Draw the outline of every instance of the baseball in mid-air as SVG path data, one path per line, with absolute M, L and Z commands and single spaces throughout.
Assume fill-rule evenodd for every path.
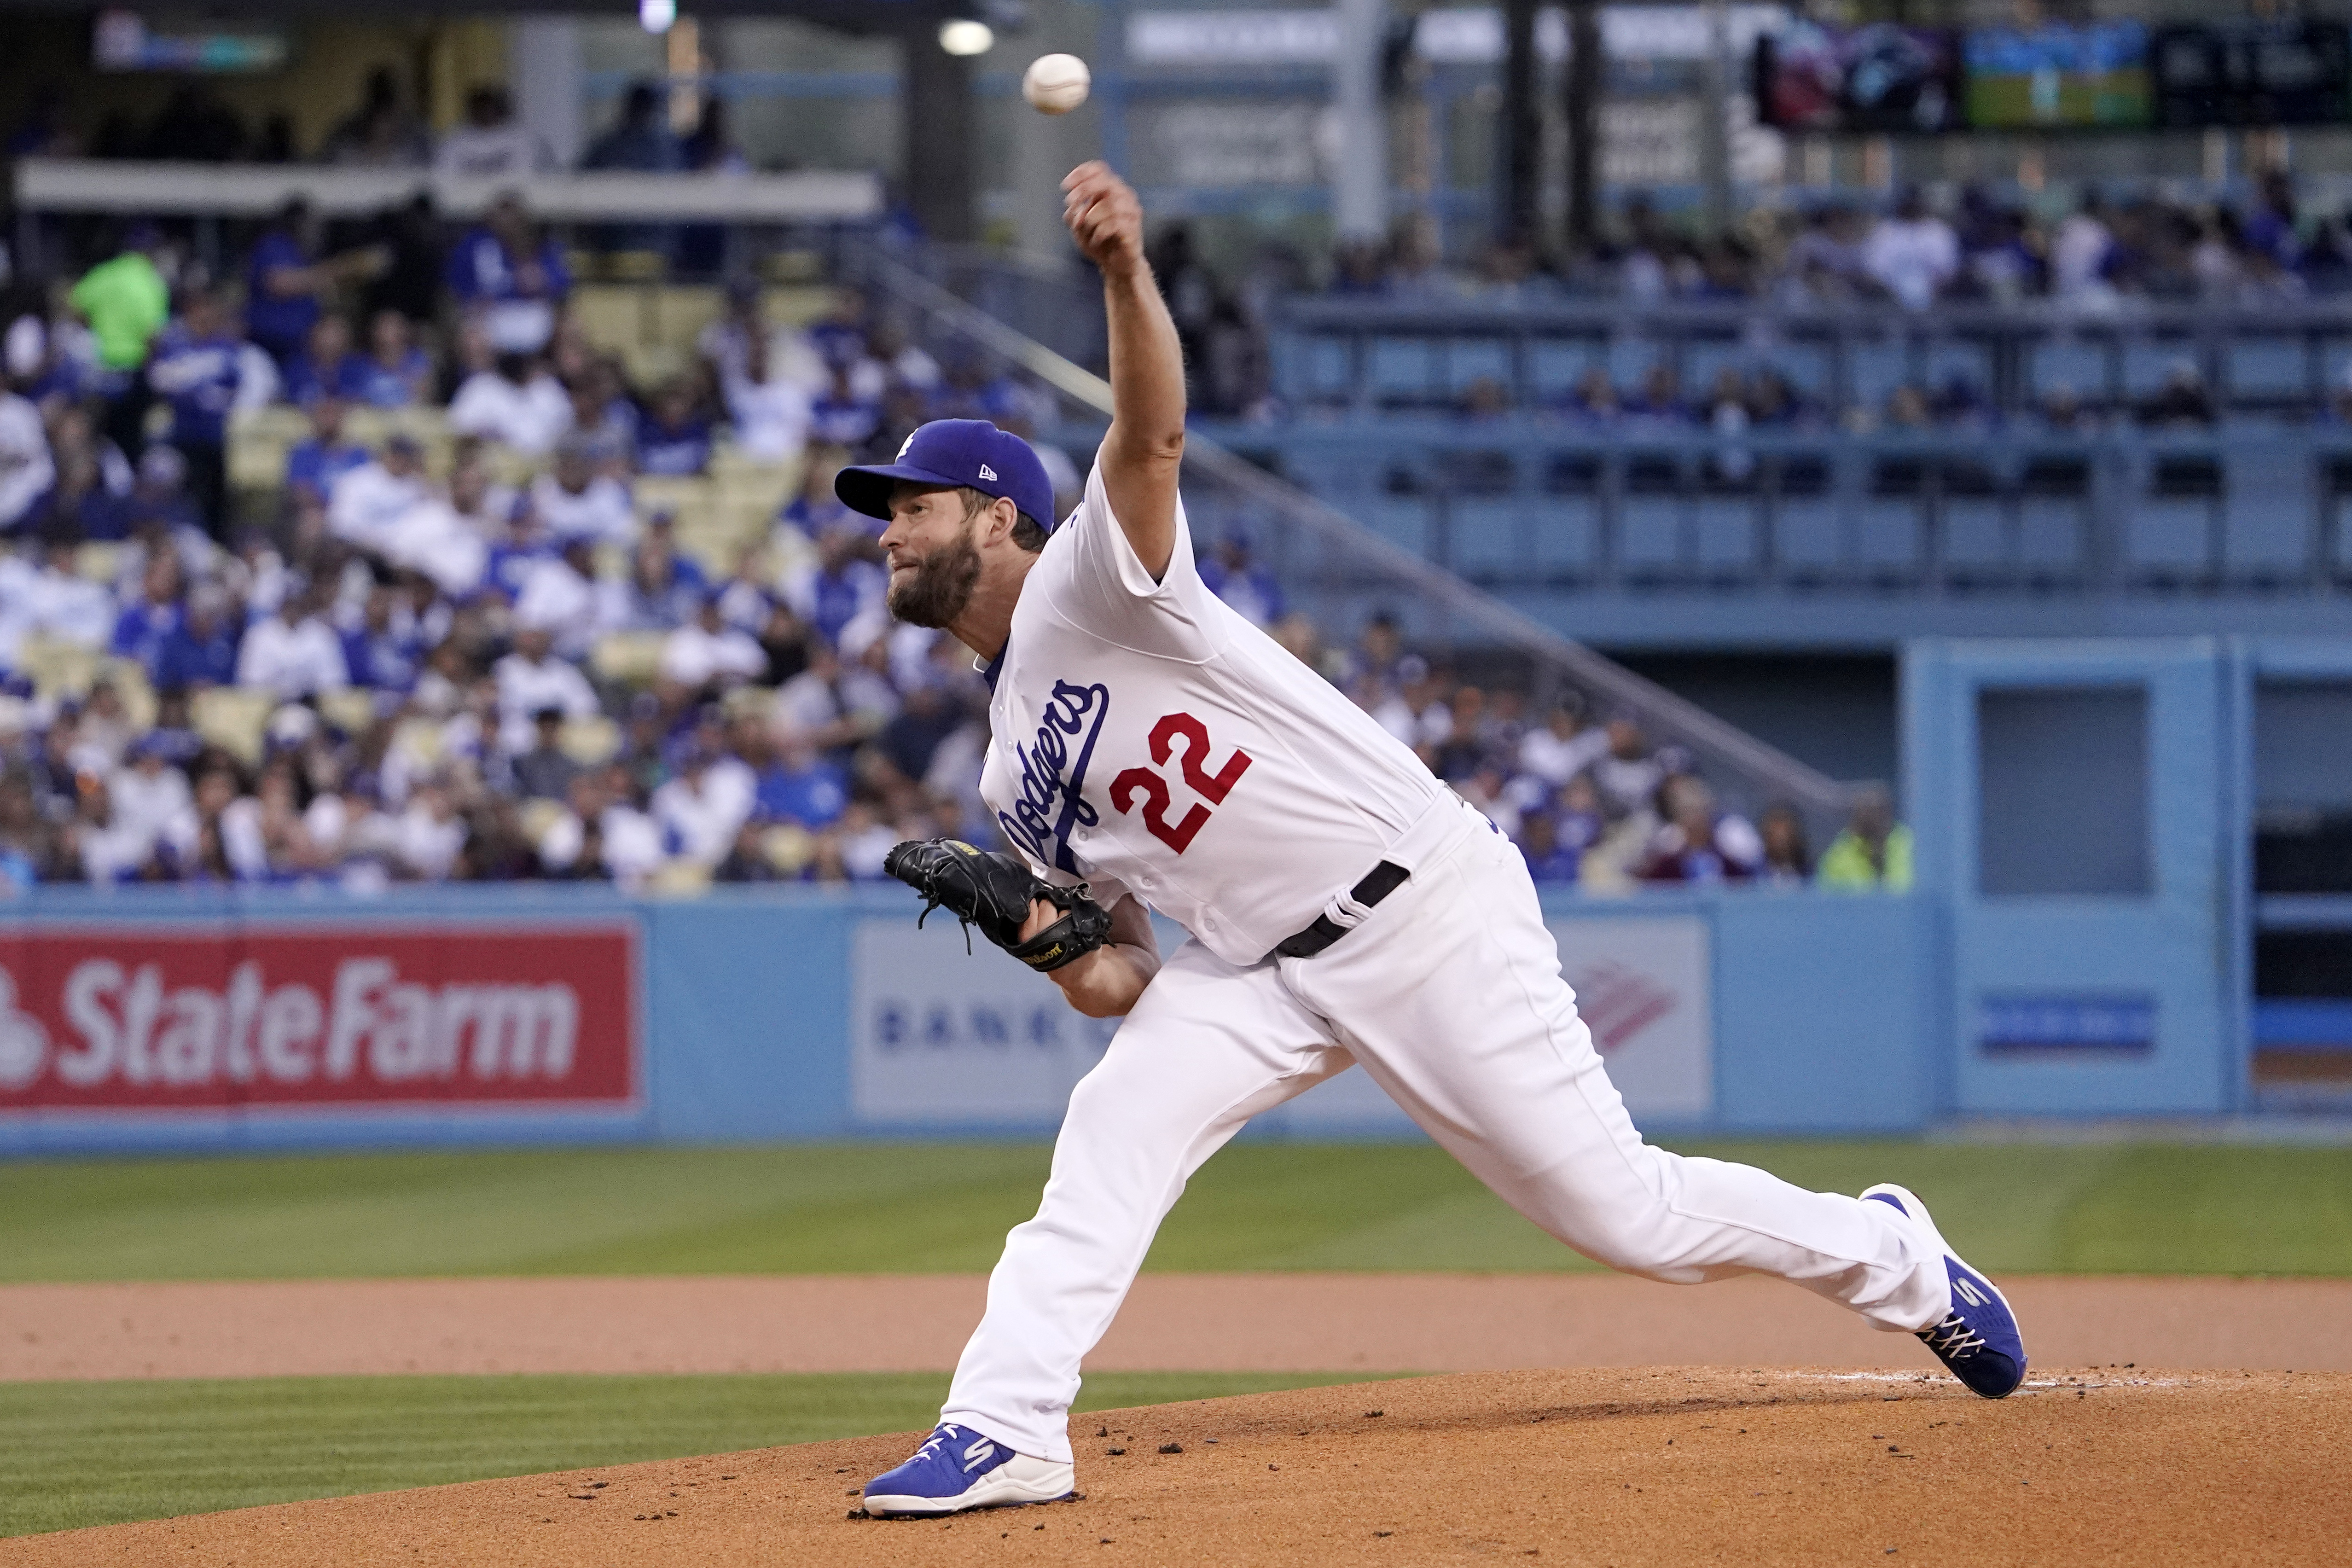
M 1055 116 L 1071 111 L 1085 102 L 1090 89 L 1090 72 L 1083 59 L 1065 52 L 1041 56 L 1029 66 L 1023 79 L 1023 93 L 1028 104 L 1044 113 Z

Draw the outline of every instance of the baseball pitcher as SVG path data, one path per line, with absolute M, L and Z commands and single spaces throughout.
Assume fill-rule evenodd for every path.
M 1038 1215 L 1012 1232 L 937 1427 L 914 1456 L 865 1489 L 873 1514 L 929 1514 L 1059 1500 L 1075 1485 L 1066 1419 L 1086 1356 L 1112 1321 L 1157 1229 L 1193 1172 L 1253 1117 L 1356 1065 L 1472 1173 L 1554 1237 L 1618 1269 L 1676 1283 L 1763 1272 L 1843 1303 L 1881 1329 L 1916 1333 L 1964 1384 L 1993 1398 L 2018 1386 L 2026 1361 L 2015 1318 L 1991 1282 L 1954 1256 L 1915 1195 L 1890 1184 L 1854 1197 L 1805 1192 L 1759 1170 L 1647 1146 L 1628 1118 L 1577 1009 L 1521 857 L 1506 838 L 1356 706 L 1203 587 L 1179 497 L 1186 396 L 1178 338 L 1145 259 L 1138 197 L 1104 163 L 1087 163 L 1065 180 L 1066 225 L 1105 281 L 1114 412 L 1081 502 L 1057 529 L 1046 474 L 1025 442 L 982 421 L 940 420 L 916 430 L 892 465 L 844 469 L 836 490 L 848 506 L 887 521 L 888 605 L 900 620 L 946 630 L 977 652 L 992 697 L 982 793 L 1013 855 L 945 840 L 899 845 L 888 869 L 1056 982 L 1080 1013 L 1124 1019 L 1103 1060 L 1073 1091 Z M 1148 910 L 1181 924 L 1192 939 L 1163 957 Z

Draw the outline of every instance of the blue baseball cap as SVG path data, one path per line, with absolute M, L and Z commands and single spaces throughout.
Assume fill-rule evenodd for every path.
M 1055 525 L 1054 491 L 1042 463 L 1026 441 L 980 419 L 940 419 L 923 424 L 909 436 L 891 465 L 843 468 L 835 478 L 837 499 L 857 512 L 887 521 L 892 488 L 900 480 L 926 486 L 971 488 L 993 497 L 1012 500 L 1019 510 L 1049 531 Z

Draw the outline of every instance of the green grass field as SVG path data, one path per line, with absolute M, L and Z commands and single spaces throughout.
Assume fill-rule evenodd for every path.
M 775 1149 L 618 1150 L 0 1163 L 0 1282 L 584 1273 L 984 1271 L 1006 1230 L 1033 1211 L 1048 1161 L 1042 1145 L 854 1145 Z M 945 1389 L 943 1376 L 744 1376 L 726 1377 L 449 1377 L 0 1384 L 0 1534 L 923 1426 Z M 1875 1180 L 1900 1179 L 1935 1204 L 1940 1226 L 1978 1265 L 1997 1271 L 2352 1275 L 2352 1148 L 1781 1142 L 1676 1146 L 1760 1164 L 1804 1185 L 1853 1192 Z M 1155 1269 L 1537 1270 L 1591 1268 L 1507 1209 L 1430 1146 L 1249 1143 L 1227 1149 L 1204 1167 L 1162 1231 L 1147 1266 Z M 1352 1379 L 1330 1376 L 1102 1376 L 1088 1379 L 1084 1408 L 1164 1401 Z
M 286 1501 L 928 1427 L 948 1389 L 946 1374 L 733 1375 L 730 1376 L 442 1376 L 0 1384 L 0 1454 L 6 1455 L 7 1483 L 0 1488 L 0 1536 Z M 1090 1410 L 1366 1380 L 1360 1374 L 1107 1374 L 1090 1375 L 1076 1408 Z
M 1048 1160 L 1042 1145 L 848 1145 L 765 1149 L 623 1150 L 30 1163 L 0 1165 L 0 1282 L 524 1274 L 983 1272 L 995 1260 L 1004 1231 L 1034 1211 Z M 2352 1148 L 1776 1142 L 1678 1145 L 1687 1152 L 1749 1161 L 1810 1187 L 1853 1192 L 1875 1180 L 1901 1179 L 1934 1205 L 1941 1228 L 1978 1266 L 1999 1271 L 2352 1274 Z M 1591 1267 L 1518 1217 L 1433 1146 L 1266 1143 L 1231 1146 L 1204 1166 L 1164 1227 L 1147 1265 L 1153 1269 L 1540 1270 Z

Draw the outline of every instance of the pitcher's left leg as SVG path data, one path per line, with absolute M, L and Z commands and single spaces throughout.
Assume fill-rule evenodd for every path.
M 1285 979 L 1307 1005 L 1333 1020 L 1341 1041 L 1379 1085 L 1466 1167 L 1535 1223 L 1585 1255 L 1621 1269 L 1669 1282 L 1694 1282 L 1748 1272 L 1777 1275 L 1847 1305 L 1883 1330 L 1915 1331 L 1940 1321 L 1950 1309 L 1943 1258 L 1884 1204 L 1807 1191 L 1749 1166 L 1679 1155 L 1646 1144 L 1631 1121 L 1560 975 L 1556 950 L 1519 856 L 1506 839 L 1482 829 L 1424 867 L 1362 926 L 1314 959 L 1282 961 Z

